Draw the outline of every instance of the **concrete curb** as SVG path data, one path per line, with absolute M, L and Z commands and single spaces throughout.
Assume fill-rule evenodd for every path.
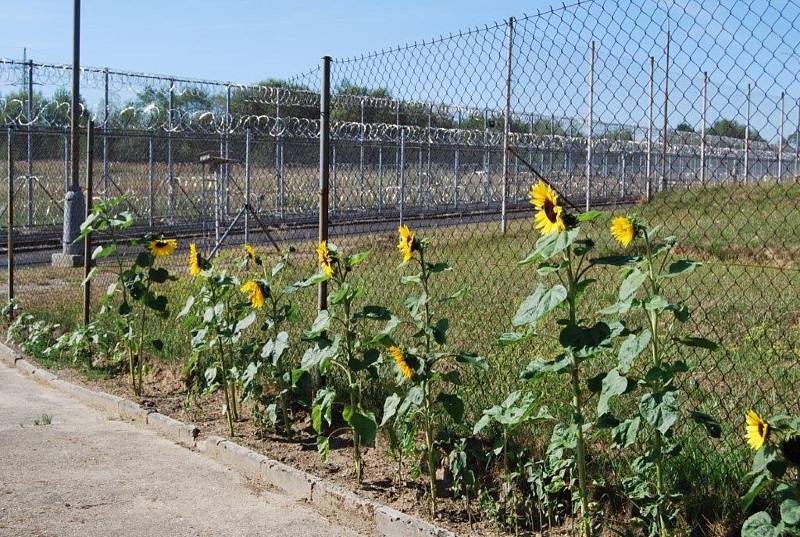
M 178 444 L 191 449 L 195 448 L 207 456 L 213 458 L 251 480 L 272 486 L 294 499 L 312 504 L 321 511 L 339 515 L 344 513 L 379 535 L 387 537 L 457 537 L 454 533 L 438 527 L 377 502 L 360 496 L 340 486 L 303 471 L 271 459 L 250 449 L 217 436 L 209 436 L 198 440 L 199 428 L 192 424 L 187 424 L 156 412 L 148 411 L 132 401 L 103 392 L 94 391 L 60 379 L 55 375 L 30 363 L 11 347 L 0 342 L 0 362 L 17 369 L 38 382 L 48 385 L 113 418 L 118 418 L 141 425 Z

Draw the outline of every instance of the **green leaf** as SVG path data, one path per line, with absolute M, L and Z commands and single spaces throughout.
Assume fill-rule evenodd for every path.
M 146 251 L 141 251 L 137 256 L 135 261 L 136 265 L 143 268 L 147 268 L 152 266 L 154 262 L 154 258 L 150 252 Z
M 242 319 L 238 321 L 235 327 L 235 333 L 238 334 L 245 330 L 249 327 L 255 322 L 256 318 L 256 311 L 251 311 L 247 316 Z
M 792 526 L 798 525 L 800 522 L 800 502 L 793 498 L 787 498 L 782 502 L 780 506 L 781 520 L 786 524 Z
M 578 358 L 585 358 L 610 348 L 613 338 L 619 335 L 625 329 L 619 322 L 606 323 L 601 321 L 591 326 L 587 327 L 571 324 L 569 324 L 563 328 L 559 335 L 559 341 L 564 348 L 573 352 Z
M 317 449 L 323 463 L 327 462 L 329 456 L 330 446 L 330 440 L 328 436 L 317 436 Z
M 580 231 L 577 227 L 561 232 L 542 236 L 538 239 L 533 252 L 526 258 L 519 264 L 526 264 L 531 262 L 548 260 L 567 249 L 573 242 Z
M 485 357 L 473 353 L 461 352 L 453 356 L 457 362 L 467 364 L 478 368 L 484 370 L 488 370 L 488 364 Z
M 629 447 L 635 443 L 637 438 L 640 427 L 641 420 L 638 416 L 622 422 L 612 429 L 612 438 L 614 443 L 614 447 L 624 449 Z
M 115 243 L 110 243 L 105 245 L 100 245 L 96 247 L 92 254 L 92 259 L 95 260 L 104 258 L 108 257 L 116 252 L 117 248 Z
M 513 345 L 525 340 L 529 339 L 534 333 L 530 331 L 525 333 L 511 332 L 501 334 L 499 338 L 495 341 L 495 345 L 499 347 L 504 347 Z
M 324 388 L 320 388 L 316 394 L 312 408 L 312 426 L 317 433 L 321 433 L 323 426 L 323 419 L 329 426 L 332 422 L 332 407 L 336 394 L 335 390 Z
M 647 300 L 643 304 L 645 310 L 652 311 L 661 312 L 669 308 L 670 306 L 666 299 L 659 295 L 654 295 Z
M 520 376 L 524 380 L 532 380 L 539 377 L 542 373 L 560 372 L 568 368 L 572 364 L 572 360 L 567 354 L 563 354 L 553 360 L 548 361 L 538 360 L 531 361 Z
M 597 410 L 597 414 L 601 416 L 609 412 L 609 403 L 612 397 L 624 394 L 628 387 L 628 379 L 620 374 L 616 369 L 612 369 L 603 380 L 600 395 L 598 399 Z
M 680 260 L 674 262 L 669 265 L 667 273 L 660 276 L 662 278 L 672 278 L 693 272 L 698 267 L 702 266 L 701 262 L 689 260 Z
M 386 308 L 381 306 L 371 305 L 366 305 L 361 311 L 358 315 L 359 317 L 371 320 L 378 320 L 389 321 L 392 317 L 391 312 Z
M 718 421 L 708 414 L 694 410 L 690 412 L 690 417 L 697 423 L 705 428 L 708 435 L 714 438 L 720 438 L 722 433 L 721 427 Z
M 446 344 L 446 334 L 449 327 L 449 323 L 448 319 L 440 319 L 436 324 L 433 330 L 434 341 L 440 345 Z
M 567 289 L 562 285 L 558 284 L 547 290 L 540 284 L 537 288 L 534 293 L 527 297 L 518 309 L 512 323 L 516 327 L 525 326 L 534 327 L 538 319 L 561 304 L 567 297 Z
M 377 431 L 377 423 L 373 412 L 361 412 L 351 406 L 346 406 L 343 410 L 342 417 L 351 427 L 357 431 L 362 445 L 370 445 L 374 443 Z
M 381 420 L 380 426 L 383 427 L 387 423 L 394 417 L 401 402 L 401 398 L 398 393 L 394 393 L 389 395 L 384 402 L 382 421 Z
M 447 413 L 448 413 L 455 423 L 459 423 L 462 421 L 464 414 L 464 404 L 461 398 L 456 395 L 439 392 L 435 402 L 441 403 Z
M 453 270 L 447 263 L 441 262 L 433 264 L 428 264 L 427 266 L 429 273 L 436 273 Z
M 677 339 L 677 341 L 685 345 L 692 347 L 703 348 L 708 349 L 714 351 L 718 349 L 718 344 L 705 338 L 689 336 L 685 336 Z
M 162 340 L 158 339 L 154 339 L 151 343 L 154 348 L 159 352 L 163 350 L 164 345 Z
M 421 273 L 416 273 L 418 274 L 402 276 L 400 280 L 401 284 L 405 285 L 412 284 L 417 284 L 421 283 L 421 279 L 422 275 Z
M 613 256 L 602 257 L 591 259 L 590 263 L 593 265 L 598 265 L 621 266 L 627 265 L 641 258 L 633 256 L 627 256 L 617 255 Z
M 148 293 L 148 298 L 146 301 L 147 306 L 154 310 L 162 313 L 166 312 L 167 308 L 167 297 L 163 295 L 154 296 Z
M 605 216 L 605 212 L 597 210 L 590 210 L 579 214 L 576 219 L 580 222 L 586 222 L 594 220 L 601 217 Z
M 358 253 L 345 257 L 345 266 L 348 268 L 352 268 L 367 259 L 371 253 L 370 251 L 366 251 Z
M 773 525 L 770 517 L 767 512 L 761 511 L 748 518 L 743 525 L 741 531 L 741 537 L 779 537 L 776 533 L 776 529 Z
M 748 510 L 756 498 L 769 483 L 771 481 L 770 476 L 766 473 L 761 473 L 756 476 L 747 492 L 740 498 L 740 508 L 744 511 Z
M 654 394 L 650 393 L 643 395 L 640 401 L 639 410 L 641 415 L 649 425 L 655 428 L 663 434 L 666 435 L 676 421 L 678 416 L 678 404 L 676 391 L 667 391 L 662 394 L 656 393 Z
M 182 310 L 177 315 L 176 319 L 179 319 L 189 314 L 194 303 L 195 299 L 193 295 L 190 295 L 187 300 Z
M 483 414 L 481 418 L 475 423 L 473 430 L 473 435 L 478 435 L 491 421 L 491 416 L 487 414 Z
M 448 296 L 442 299 L 442 302 L 446 302 L 458 300 L 464 297 L 468 294 L 470 290 L 469 286 L 465 284 Z
M 618 354 L 618 369 L 623 375 L 628 373 L 634 359 L 640 355 L 649 344 L 651 339 L 651 332 L 648 330 L 643 330 L 640 334 L 630 334 L 623 342 L 620 347 Z
M 320 310 L 317 315 L 310 329 L 304 332 L 305 337 L 309 339 L 313 339 L 329 329 L 330 325 L 330 316 L 328 310 Z
M 169 277 L 169 273 L 166 269 L 162 268 L 151 268 L 148 272 L 149 279 L 155 283 L 162 283 L 166 282 Z
M 619 290 L 619 302 L 630 302 L 635 296 L 637 291 L 646 280 L 647 278 L 646 274 L 637 268 L 633 268 L 624 280 Z

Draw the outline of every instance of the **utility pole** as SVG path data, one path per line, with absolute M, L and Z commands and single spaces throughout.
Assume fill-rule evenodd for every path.
M 71 139 L 70 152 L 71 176 L 68 190 L 65 197 L 62 245 L 62 252 L 52 254 L 52 262 L 54 266 L 78 267 L 83 265 L 83 245 L 75 242 L 79 232 L 80 225 L 84 218 L 85 206 L 83 195 L 80 190 L 79 179 L 79 158 L 80 136 L 79 124 L 80 116 L 80 90 L 79 86 L 80 74 L 80 0 L 74 0 L 73 29 L 73 50 L 71 112 Z

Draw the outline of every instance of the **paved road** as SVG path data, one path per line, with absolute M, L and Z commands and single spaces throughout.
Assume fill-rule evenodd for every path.
M 38 384 L 0 363 L 0 536 L 71 537 L 150 536 L 251 536 L 356 537 L 356 533 L 335 524 L 303 504 L 275 493 L 257 490 L 236 474 L 200 454 L 188 451 L 150 432 L 120 421 L 110 421 L 97 412 L 60 393 Z M 34 420 L 43 413 L 52 416 L 51 425 L 33 425 Z

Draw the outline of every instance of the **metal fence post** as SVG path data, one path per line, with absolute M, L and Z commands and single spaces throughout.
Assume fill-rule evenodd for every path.
M 359 207 L 363 209 L 364 205 L 365 176 L 364 163 L 364 145 L 365 129 L 364 100 L 363 96 L 360 101 L 360 113 L 359 136 L 358 144 L 359 142 Z
M 405 129 L 402 129 L 400 133 L 400 158 L 399 181 L 399 223 L 401 227 L 404 222 L 405 187 Z
M 379 211 L 383 212 L 384 204 L 384 181 L 383 158 L 383 146 L 382 139 L 379 139 L 378 144 L 378 179 L 379 183 L 378 188 L 378 199 Z
M 795 155 L 794 164 L 794 179 L 797 180 L 799 171 L 798 166 L 800 162 L 800 99 L 797 100 L 798 112 L 798 119 L 796 128 L 794 136 Z
M 167 169 L 168 195 L 168 221 L 173 224 L 174 218 L 175 192 L 174 188 L 173 165 L 173 151 L 172 140 L 173 118 L 174 82 L 171 78 L 169 81 L 168 104 L 168 111 L 167 123 L 168 127 L 167 134 Z
M 592 163 L 593 113 L 594 87 L 595 61 L 595 41 L 591 41 L 590 50 L 589 94 L 588 113 L 587 153 L 586 164 L 586 181 L 585 204 L 585 210 L 589 211 L 591 202 Z
M 274 145 L 275 155 L 274 163 L 275 167 L 276 208 L 276 212 L 279 216 L 279 218 L 283 218 L 283 187 L 282 166 L 283 132 L 281 114 L 281 93 L 279 89 L 276 93 L 276 136 Z
M 667 159 L 668 139 L 667 135 L 668 125 L 669 84 L 670 47 L 671 39 L 671 31 L 668 29 L 666 39 L 666 54 L 664 92 L 664 112 L 662 138 L 662 147 L 661 178 L 659 185 L 659 191 L 664 191 L 667 187 Z
M 783 158 L 784 136 L 784 127 L 785 115 L 784 104 L 785 92 L 781 92 L 780 105 L 780 121 L 779 136 L 778 167 L 777 178 L 779 182 L 782 180 L 783 170 Z
M 9 302 L 14 299 L 14 253 L 13 238 L 14 216 L 14 174 L 13 133 L 12 128 L 8 126 L 7 133 L 7 166 L 8 176 L 7 199 L 7 244 L 8 298 Z
M 27 137 L 27 171 L 26 178 L 27 200 L 27 218 L 26 220 L 28 228 L 33 226 L 33 159 L 32 136 L 31 130 L 33 125 L 33 101 L 34 97 L 33 86 L 33 61 L 30 60 L 28 66 L 27 95 L 27 105 L 26 109 L 27 117 L 27 126 L 28 130 Z
M 745 133 L 744 146 L 744 183 L 748 183 L 749 179 L 749 147 L 751 112 L 751 85 L 749 82 L 747 88 L 747 97 Z
M 104 105 L 103 128 L 103 162 L 102 167 L 103 189 L 105 195 L 108 196 L 109 178 L 108 137 L 108 122 L 110 109 L 109 98 L 109 72 L 108 68 L 104 68 Z
M 69 152 L 70 144 L 69 139 L 68 128 L 64 126 L 63 142 L 64 142 L 63 165 L 64 191 L 65 195 L 69 188 L 70 181 L 69 176 Z
M 649 93 L 648 116 L 647 145 L 646 166 L 646 199 L 649 203 L 651 199 L 652 185 L 652 137 L 653 131 L 654 85 L 654 57 L 650 56 L 649 83 Z
M 485 109 L 483 114 L 484 124 L 484 137 L 483 141 L 484 143 L 483 166 L 484 175 L 483 179 L 484 197 L 484 202 L 488 207 L 491 197 L 490 173 L 489 132 L 488 109 Z
M 224 150 L 223 154 L 224 158 L 228 159 L 230 154 L 229 147 L 230 142 L 231 118 L 230 112 L 231 98 L 231 89 L 230 84 L 226 84 L 225 104 L 224 139 Z M 226 218 L 230 216 L 230 165 L 226 162 L 223 169 L 224 171 L 224 179 L 225 211 Z
M 85 326 L 90 323 L 91 299 L 91 282 L 89 277 L 92 266 L 92 253 L 91 234 L 87 234 L 84 238 L 83 265 L 84 270 L 83 291 L 83 322 Z M 88 219 L 92 211 L 93 191 L 93 172 L 94 150 L 94 134 L 95 128 L 94 121 L 90 120 L 87 127 L 86 182 L 86 196 L 84 220 Z
M 458 197 L 458 193 L 460 169 L 460 156 L 461 134 L 461 129 L 462 113 L 460 107 L 457 113 L 458 126 L 456 136 L 456 142 L 454 158 L 453 196 L 453 204 L 454 208 L 457 208 L 459 203 Z
M 700 178 L 701 186 L 705 186 L 706 180 L 706 135 L 707 113 L 707 97 L 708 77 L 708 73 L 704 71 L 704 77 L 702 93 L 702 108 L 701 131 L 700 165 Z
M 154 142 L 152 130 L 148 136 L 148 219 L 149 227 L 152 229 L 154 221 L 154 192 L 155 190 L 154 185 L 155 177 L 154 154 Z
M 245 203 L 249 208 L 251 201 L 251 131 L 249 127 L 245 130 Z M 245 209 L 244 216 L 244 242 L 249 244 L 249 225 L 250 211 Z
M 511 114 L 510 110 L 512 85 L 511 86 L 512 71 L 514 18 L 510 16 L 507 22 L 508 34 L 508 43 L 505 86 L 504 121 L 503 136 L 502 184 L 501 217 L 501 233 L 506 235 L 507 229 L 507 205 L 508 185 L 509 163 L 509 132 L 511 128 Z
M 320 243 L 328 241 L 329 178 L 330 136 L 330 74 L 331 60 L 330 56 L 323 56 L 321 63 L 320 112 L 320 147 L 319 162 L 320 166 L 319 173 L 319 209 L 318 238 Z M 318 310 L 327 310 L 327 282 L 322 281 L 318 286 Z

